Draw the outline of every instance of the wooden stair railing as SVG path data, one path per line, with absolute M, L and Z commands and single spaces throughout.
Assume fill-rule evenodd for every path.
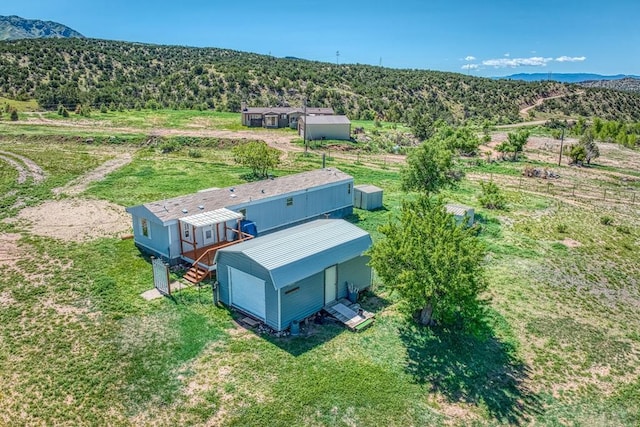
M 213 261 L 215 258 L 215 253 L 220 249 L 231 246 L 244 241 L 252 239 L 254 236 L 240 231 L 241 238 L 239 240 L 233 241 L 217 246 L 212 247 L 208 249 L 196 259 L 189 270 L 184 274 L 183 278 L 188 281 L 194 284 L 197 284 L 201 282 L 211 275 L 211 271 L 207 268 L 202 267 L 201 264 L 205 264 L 209 266 L 213 265 Z

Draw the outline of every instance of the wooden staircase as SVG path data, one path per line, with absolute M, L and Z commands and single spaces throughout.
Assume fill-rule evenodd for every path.
M 211 272 L 201 266 L 197 262 L 184 274 L 183 279 L 184 279 L 193 284 L 197 284 L 201 282 L 210 276 Z

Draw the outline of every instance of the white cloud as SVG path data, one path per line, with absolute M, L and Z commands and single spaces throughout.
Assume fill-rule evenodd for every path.
M 504 57 L 510 57 L 510 53 L 506 53 L 505 52 Z
M 581 62 L 586 60 L 586 57 L 583 56 L 579 57 L 559 56 L 561 57 L 556 58 L 555 61 L 560 62 Z
M 500 58 L 490 59 L 482 61 L 482 65 L 497 68 L 514 68 L 524 66 L 539 67 L 543 67 L 552 62 L 558 62 L 562 63 L 567 62 L 578 62 L 585 61 L 586 57 L 582 56 L 578 57 L 562 56 L 555 58 L 549 57 L 533 56 L 526 58 L 510 58 L 508 52 L 504 58 Z
M 546 66 L 549 62 L 553 61 L 553 58 L 543 57 L 531 57 L 529 58 L 502 58 L 485 60 L 481 63 L 486 66 L 490 66 L 498 68 L 512 67 L 513 68 L 521 66 Z
M 478 69 L 479 65 L 477 64 L 466 64 L 461 67 L 464 70 L 471 70 Z
M 467 61 L 472 61 L 476 60 L 476 57 L 470 55 L 470 56 L 465 57 L 464 59 Z

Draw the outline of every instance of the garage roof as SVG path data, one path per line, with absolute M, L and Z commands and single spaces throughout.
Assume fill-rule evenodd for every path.
M 269 271 L 275 288 L 279 289 L 322 271 L 328 267 L 353 258 L 359 256 L 371 246 L 371 237 L 367 232 L 344 220 L 328 219 L 322 219 L 263 236 L 219 250 L 216 255 L 216 259 L 224 253 L 239 253 L 257 263 Z
M 344 115 L 321 115 L 323 116 L 317 115 L 319 116 L 307 116 L 305 120 L 307 124 L 351 124 L 350 120 Z

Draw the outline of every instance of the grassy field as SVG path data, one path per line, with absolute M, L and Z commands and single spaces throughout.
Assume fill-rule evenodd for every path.
M 79 121 L 94 120 L 113 127 L 133 127 L 143 130 L 157 128 L 202 129 L 238 130 L 244 128 L 241 124 L 240 113 L 218 112 L 190 110 L 177 110 L 165 109 L 163 110 L 145 110 L 111 111 L 103 113 L 99 111 L 92 111 L 89 118 L 71 113 L 69 118 L 64 118 L 55 112 L 51 112 L 44 115 L 48 120 L 65 121 Z
M 484 164 L 470 161 L 466 164 L 467 181 L 445 193 L 446 199 L 476 207 L 483 241 L 488 246 L 486 316 L 470 331 L 453 328 L 421 329 L 399 312 L 397 297 L 377 281 L 362 304 L 377 315 L 374 326 L 356 335 L 334 324 L 305 326 L 300 338 L 274 338 L 243 329 L 234 324 L 234 312 L 212 305 L 210 291 L 186 290 L 173 299 L 146 302 L 138 295 L 152 287 L 151 266 L 128 239 L 102 238 L 81 243 L 38 236 L 37 226 L 13 220 L 19 210 L 17 202 L 34 205 L 56 197 L 50 192 L 125 150 L 132 153 L 134 161 L 90 186 L 81 197 L 102 199 L 125 206 L 213 187 L 238 184 L 247 170 L 232 164 L 228 146 L 198 147 L 200 157 L 193 157 L 189 147 L 165 155 L 155 146 L 141 146 L 126 138 L 84 143 L 85 133 L 66 139 L 40 129 L 3 136 L 0 150 L 31 158 L 48 173 L 45 182 L 16 184 L 16 170 L 0 162 L 0 236 L 14 236 L 15 260 L 0 260 L 0 322 L 0 424 L 13 425 L 363 425 L 501 425 L 506 424 L 631 426 L 640 424 L 640 266 L 638 205 L 623 209 L 604 200 L 589 200 L 531 191 L 532 184 L 517 185 L 524 162 Z M 371 212 L 357 210 L 351 219 L 378 239 L 377 229 L 407 196 L 399 188 L 397 167 L 378 168 L 332 158 L 329 163 L 355 176 L 356 184 L 372 183 L 385 189 L 385 209 Z M 491 178 L 507 184 L 508 209 L 489 212 L 477 206 L 478 181 Z M 599 167 L 575 171 L 560 167 L 561 178 L 606 183 L 610 172 L 634 178 L 625 168 Z M 291 154 L 275 174 L 279 176 L 320 166 L 319 155 Z M 137 119 L 117 112 L 113 118 L 134 127 Z M 176 111 L 175 125 L 188 127 L 194 116 L 184 121 Z M 624 149 L 625 159 L 640 159 L 640 153 Z

